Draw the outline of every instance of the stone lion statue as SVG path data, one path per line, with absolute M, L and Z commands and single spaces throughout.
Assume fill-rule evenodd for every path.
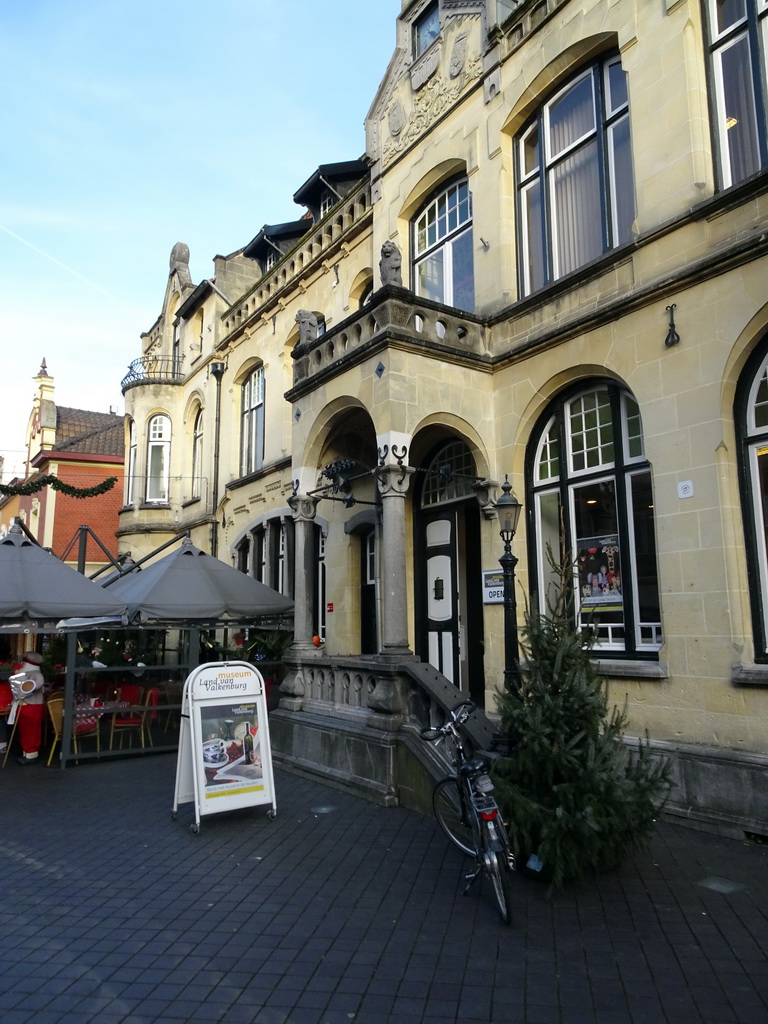
M 299 344 L 307 343 L 315 340 L 317 336 L 317 329 L 318 325 L 317 318 L 310 310 L 300 309 L 296 315 L 295 320 L 299 328 Z
M 401 273 L 402 259 L 400 251 L 397 245 L 392 241 L 388 240 L 381 246 L 381 257 L 379 265 L 382 285 L 394 285 L 402 287 L 402 277 Z

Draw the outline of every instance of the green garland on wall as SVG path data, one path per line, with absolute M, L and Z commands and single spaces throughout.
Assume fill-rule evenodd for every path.
M 118 479 L 115 475 L 106 479 L 101 483 L 89 488 L 78 488 L 60 481 L 54 474 L 48 474 L 19 485 L 7 484 L 0 484 L 0 496 L 28 496 L 38 492 L 45 486 L 50 486 L 55 490 L 75 498 L 81 499 L 93 497 L 106 493 L 114 487 Z

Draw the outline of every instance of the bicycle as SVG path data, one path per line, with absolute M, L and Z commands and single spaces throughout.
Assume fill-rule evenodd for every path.
M 467 757 L 460 727 L 464 724 L 477 707 L 473 701 L 465 698 L 450 709 L 448 721 L 442 726 L 423 729 L 419 733 L 425 741 L 436 743 L 447 736 L 450 742 L 453 772 L 437 782 L 433 792 L 433 809 L 439 825 L 454 845 L 466 855 L 475 858 L 475 869 L 464 876 L 468 884 L 462 894 L 467 893 L 475 881 L 485 873 L 491 882 L 504 924 L 510 924 L 512 915 L 511 872 L 515 870 L 515 859 L 499 809 L 493 796 L 494 786 L 489 774 L 491 755 L 478 751 L 472 759 Z

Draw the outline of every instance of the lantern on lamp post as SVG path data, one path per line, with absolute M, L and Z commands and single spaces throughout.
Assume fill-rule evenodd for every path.
M 504 545 L 504 551 L 499 560 L 503 573 L 504 611 L 504 677 L 505 687 L 510 690 L 520 686 L 519 652 L 515 587 L 515 569 L 519 559 L 512 553 L 511 545 L 517 529 L 522 506 L 514 494 L 506 474 L 502 488 L 502 494 L 495 503 L 500 527 L 499 533 Z

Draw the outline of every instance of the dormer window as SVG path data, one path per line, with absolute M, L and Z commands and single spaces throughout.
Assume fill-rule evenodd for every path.
M 278 254 L 274 249 L 270 249 L 266 256 L 264 265 L 265 269 L 265 273 L 270 271 L 278 262 Z
M 440 30 L 440 23 L 439 4 L 435 1 L 414 23 L 414 41 L 415 57 L 420 56 L 438 37 Z

